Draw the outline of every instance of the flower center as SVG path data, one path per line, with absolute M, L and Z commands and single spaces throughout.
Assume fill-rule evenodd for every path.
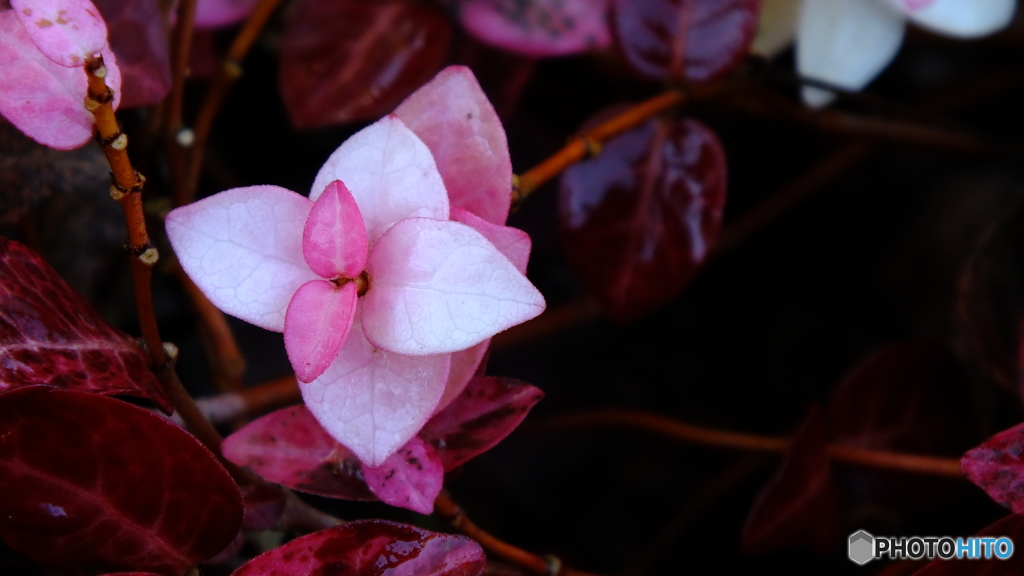
M 369 288 L 370 282 L 367 272 L 365 270 L 359 274 L 356 278 L 338 277 L 330 280 L 336 287 L 341 287 L 351 282 L 355 282 L 358 297 L 363 296 Z

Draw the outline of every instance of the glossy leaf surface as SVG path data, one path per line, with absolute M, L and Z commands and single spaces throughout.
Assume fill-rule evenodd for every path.
M 676 297 L 690 282 L 707 256 L 720 230 L 726 190 L 726 170 L 724 152 L 716 136 L 702 124 L 692 120 L 653 120 L 608 142 L 599 156 L 576 164 L 562 175 L 559 203 L 559 215 L 563 246 L 569 262 L 616 321 L 629 321 L 654 310 Z
M 169 413 L 171 406 L 150 369 L 148 357 L 134 339 L 108 325 L 86 300 L 78 294 L 39 256 L 23 245 L 0 237 L 0 358 L 0 391 L 36 384 L 103 394 L 124 394 L 149 399 Z
M 352 500 L 375 500 L 375 496 L 368 490 L 364 482 L 359 461 L 354 454 L 332 438 L 314 418 L 305 406 L 296 406 L 277 411 L 257 419 L 225 439 L 222 450 L 226 458 L 239 465 L 247 467 L 263 478 L 296 490 L 329 497 Z
M 94 0 L 110 31 L 109 47 L 114 53 L 124 79 L 120 107 L 125 108 L 149 106 L 160 102 L 169 92 L 171 81 L 168 32 L 164 17 L 160 12 L 160 4 L 151 0 Z
M 0 536 L 12 547 L 44 563 L 84 563 L 155 572 L 169 576 L 178 576 L 184 568 L 211 557 L 225 548 L 237 534 L 242 522 L 242 503 L 238 488 L 214 456 L 193 437 L 170 421 L 141 408 L 95 394 L 40 386 L 25 388 L 0 395 L 0 494 Z
M 749 51 L 758 23 L 759 0 L 613 0 L 612 28 L 615 42 L 632 68 L 642 75 L 650 78 L 662 80 L 704 82 L 720 78 L 732 71 Z
M 435 533 L 411 526 L 380 520 L 359 520 L 301 537 L 253 559 L 234 572 L 232 576 L 472 576 L 481 575 L 486 559 L 480 546 L 467 537 Z
M 474 377 L 459 396 L 432 418 L 423 428 L 421 436 L 436 449 L 446 471 L 450 471 L 491 448 L 511 433 L 522 421 L 533 406 L 543 398 L 543 392 L 533 386 L 510 378 Z
M 1020 458 L 1024 450 L 1024 424 L 1019 424 L 994 436 L 966 453 L 961 460 L 961 467 L 965 475 L 974 483 L 980 487 L 996 502 L 1018 514 L 1024 512 L 1024 461 Z
M 827 446 L 826 429 L 819 410 L 814 406 L 796 435 L 781 465 L 772 479 L 761 492 L 748 515 L 741 537 L 742 548 L 746 553 L 761 554 L 799 545 L 823 554 L 836 551 L 843 541 L 843 522 L 836 488 L 826 450 Z
M 533 56 L 553 56 L 568 55 L 606 47 L 610 44 L 611 36 L 607 23 L 609 0 L 463 0 L 459 7 L 459 16 L 463 27 L 482 41 L 508 51 Z
M 452 26 L 442 11 L 426 3 L 403 0 L 388 0 L 369 2 L 358 0 L 302 0 L 297 5 L 282 40 L 279 82 L 286 108 L 294 126 L 300 130 L 380 117 L 389 112 L 416 88 L 428 80 L 439 70 L 447 56 Z

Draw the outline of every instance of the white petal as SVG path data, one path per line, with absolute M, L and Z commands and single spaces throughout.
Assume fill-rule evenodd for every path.
M 1016 6 L 1016 0 L 885 0 L 891 5 L 903 13 L 916 24 L 940 33 L 961 38 L 970 38 L 988 35 L 1004 28 L 1012 21 Z

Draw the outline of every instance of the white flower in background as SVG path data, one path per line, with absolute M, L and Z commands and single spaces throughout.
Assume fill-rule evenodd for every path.
M 800 75 L 850 90 L 860 90 L 876 77 L 895 56 L 902 42 L 906 21 L 941 34 L 958 38 L 975 38 L 993 33 L 1007 26 L 1012 19 L 1016 6 L 1016 0 L 801 0 L 764 0 L 759 30 L 753 51 L 770 56 L 782 50 L 788 43 L 787 39 L 795 37 L 797 69 Z M 830 91 L 805 86 L 802 93 L 805 102 L 814 107 L 827 106 L 835 97 Z

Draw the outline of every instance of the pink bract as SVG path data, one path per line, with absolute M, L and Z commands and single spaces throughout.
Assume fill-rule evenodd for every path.
M 25 134 L 40 143 L 56 149 L 67 150 L 77 148 L 88 142 L 93 133 L 93 117 L 83 106 L 87 90 L 87 78 L 83 67 L 64 67 L 47 58 L 35 45 L 28 32 L 15 15 L 15 10 L 0 12 L 0 74 L 5 80 L 0 85 L 0 113 Z M 114 107 L 119 106 L 121 77 L 115 56 L 109 48 L 104 47 L 101 52 L 108 71 L 106 81 L 115 94 Z
M 104 50 L 107 45 L 107 29 L 104 21 L 96 7 L 88 0 L 11 0 L 11 5 L 14 13 L 38 49 L 48 58 L 59 65 L 67 67 L 77 67 L 83 65 L 86 59 Z
M 444 473 L 441 461 L 435 451 L 420 438 L 414 437 L 380 466 L 373 468 L 363 467 L 363 474 L 366 482 L 371 491 L 385 503 L 429 515 L 433 511 L 434 501 L 442 488 Z

